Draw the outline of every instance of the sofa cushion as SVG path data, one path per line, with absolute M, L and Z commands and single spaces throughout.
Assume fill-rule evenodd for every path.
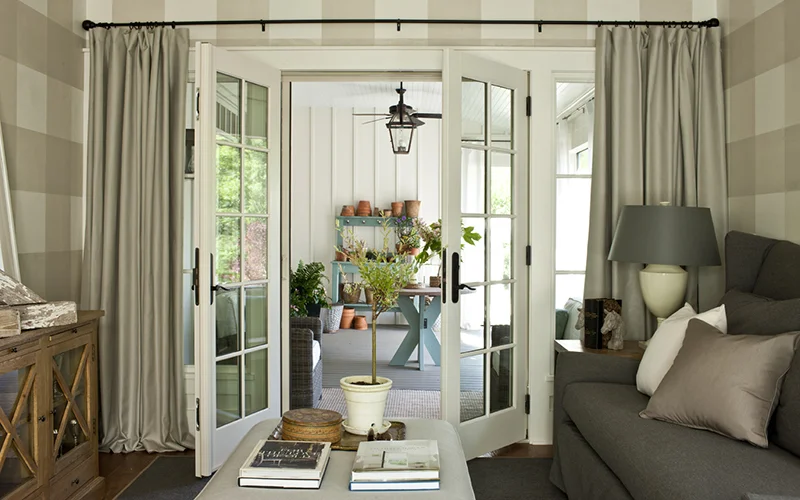
M 725 306 L 729 333 L 770 335 L 793 331 L 800 331 L 800 298 L 781 300 L 776 300 L 758 295 L 742 292 L 738 290 L 730 290 L 722 298 L 720 303 Z
M 319 341 L 313 339 L 312 344 L 312 367 L 316 368 L 317 364 L 321 359 L 322 352 L 321 349 L 321 345 Z
M 791 366 L 784 380 L 779 403 L 775 411 L 772 429 L 772 442 L 800 457 L 800 354 L 796 353 Z
M 800 297 L 800 245 L 785 241 L 778 241 L 768 252 L 757 277 L 753 290 L 755 294 L 780 300 L 796 298 Z
M 563 406 L 567 414 L 590 445 L 612 470 L 634 498 L 676 500 L 701 498 L 708 500 L 740 498 L 745 492 L 775 495 L 790 495 L 800 491 L 800 459 L 774 445 L 767 449 L 759 448 L 706 431 L 692 429 L 668 423 L 640 418 L 637 414 L 647 406 L 648 398 L 631 385 L 595 383 L 573 383 L 564 390 Z

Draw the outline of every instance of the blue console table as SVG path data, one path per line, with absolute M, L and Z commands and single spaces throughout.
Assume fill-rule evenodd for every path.
M 440 353 L 441 347 L 433 332 L 432 327 L 441 314 L 441 288 L 410 288 L 401 290 L 398 300 L 398 306 L 409 324 L 409 330 L 390 362 L 390 366 L 404 366 L 408 361 L 415 348 L 417 348 L 419 366 L 419 370 L 424 370 L 424 349 L 428 350 L 436 366 L 440 366 L 441 362 Z M 431 304 L 426 303 L 426 297 L 432 297 Z

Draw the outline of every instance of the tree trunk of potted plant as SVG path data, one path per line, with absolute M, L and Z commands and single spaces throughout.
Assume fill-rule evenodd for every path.
M 377 304 L 373 302 L 372 309 L 372 376 L 350 376 L 340 379 L 340 385 L 345 397 L 347 408 L 347 418 L 344 425 L 346 431 L 355 434 L 364 435 L 368 434 L 370 428 L 374 428 L 378 432 L 385 432 L 383 417 L 387 398 L 393 382 L 387 378 L 377 376 L 377 320 L 380 314 Z

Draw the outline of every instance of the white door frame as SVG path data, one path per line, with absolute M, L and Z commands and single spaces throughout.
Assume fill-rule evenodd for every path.
M 530 93 L 533 103 L 533 114 L 530 128 L 530 229 L 533 259 L 530 271 L 530 302 L 528 350 L 528 384 L 531 397 L 531 412 L 528 418 L 528 440 L 531 444 L 544 445 L 552 443 L 552 401 L 554 356 L 553 352 L 555 321 L 554 317 L 555 221 L 555 81 L 563 75 L 591 75 L 594 69 L 595 48 L 465 47 L 459 50 L 530 71 Z M 225 47 L 230 51 L 241 51 L 278 69 L 285 75 L 295 73 L 312 74 L 339 73 L 348 71 L 369 72 L 404 71 L 441 72 L 446 47 Z M 288 309 L 289 241 L 289 181 L 288 133 L 290 111 L 284 103 L 282 117 L 283 144 L 281 156 L 282 174 L 281 274 L 282 278 L 282 311 Z M 283 408 L 288 409 L 289 360 L 288 322 L 282 321 Z

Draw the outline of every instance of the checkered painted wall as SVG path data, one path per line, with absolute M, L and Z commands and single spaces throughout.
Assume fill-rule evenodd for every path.
M 193 19 L 280 18 L 450 18 L 487 19 L 518 18 L 566 19 L 673 20 L 706 19 L 715 16 L 717 0 L 403 0 L 170 0 L 89 0 L 89 16 L 94 20 L 128 21 Z M 214 41 L 220 45 L 441 45 L 593 46 L 594 27 L 545 27 L 541 34 L 533 27 L 453 26 L 407 25 L 398 33 L 394 25 L 322 26 L 318 25 L 270 26 L 262 33 L 260 27 L 206 27 L 192 28 L 193 40 Z
M 724 47 L 726 100 L 728 119 L 729 202 L 730 228 L 793 241 L 800 243 L 800 91 L 800 32 L 797 23 L 800 18 L 800 0 L 720 0 L 718 5 L 725 32 Z
M 48 300 L 78 299 L 82 240 L 82 220 L 83 61 L 81 51 L 86 41 L 78 23 L 85 15 L 85 0 L 0 0 L 0 111 L 16 230 L 22 281 Z

